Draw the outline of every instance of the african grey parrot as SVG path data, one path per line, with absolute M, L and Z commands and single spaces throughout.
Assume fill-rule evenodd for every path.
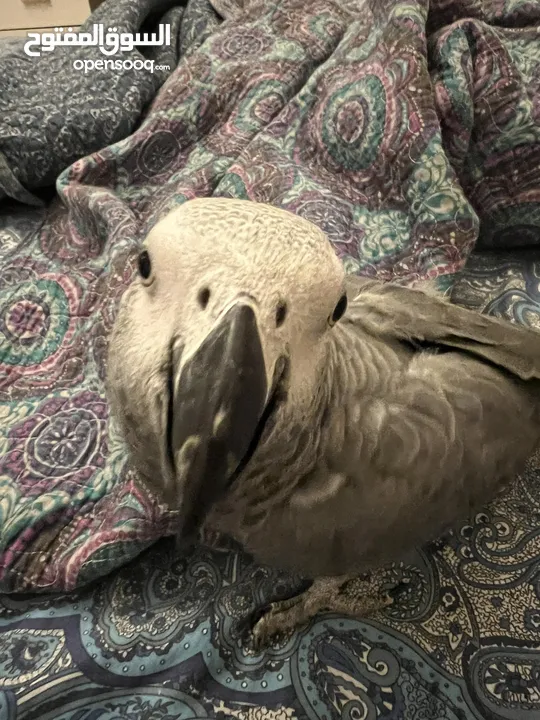
M 109 357 L 109 390 L 112 412 L 119 422 L 138 473 L 179 515 L 179 534 L 189 537 L 204 523 L 237 539 L 257 560 L 316 579 L 309 590 L 294 599 L 272 605 L 255 626 L 255 637 L 262 644 L 277 632 L 287 633 L 322 608 L 362 615 L 393 600 L 377 569 L 438 536 L 488 500 L 520 471 L 537 446 L 540 408 L 540 333 L 456 306 L 435 294 L 346 275 L 324 232 L 303 218 L 264 204 L 214 197 L 187 201 L 152 228 L 138 257 L 139 277 L 124 294 L 111 342 Z

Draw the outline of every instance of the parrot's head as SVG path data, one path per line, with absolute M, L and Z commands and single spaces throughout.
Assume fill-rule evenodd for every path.
M 110 345 L 108 377 L 111 408 L 127 441 L 135 467 L 148 483 L 160 489 L 163 500 L 180 512 L 180 532 L 188 536 L 196 530 L 211 507 L 247 465 L 260 443 L 268 443 L 288 417 L 309 417 L 309 406 L 318 390 L 328 339 L 347 306 L 343 268 L 325 234 L 310 222 L 283 210 L 248 201 L 215 198 L 190 200 L 161 220 L 149 233 L 138 257 L 138 276 L 123 297 Z

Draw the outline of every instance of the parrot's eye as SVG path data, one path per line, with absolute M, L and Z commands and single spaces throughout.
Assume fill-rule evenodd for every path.
M 198 294 L 198 302 L 202 310 L 206 309 L 210 299 L 211 293 L 209 288 L 205 287 L 200 290 Z
M 146 285 L 150 284 L 153 279 L 152 270 L 152 266 L 149 254 L 147 250 L 142 250 L 138 257 L 138 271 L 141 278 Z
M 336 324 L 343 316 L 347 308 L 348 301 L 347 299 L 347 295 L 343 294 L 336 305 L 332 314 L 329 320 L 329 324 L 332 326 Z

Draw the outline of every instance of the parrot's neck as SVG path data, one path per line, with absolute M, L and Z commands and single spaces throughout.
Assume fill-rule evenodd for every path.
M 366 374 L 358 371 L 358 361 L 364 353 L 370 355 L 370 350 L 363 347 L 363 340 L 352 330 L 345 326 L 337 328 L 325 338 L 316 361 L 312 359 L 308 377 L 299 392 L 291 390 L 288 400 L 277 410 L 269 428 L 246 468 L 232 487 L 225 502 L 220 509 L 220 514 L 241 515 L 243 524 L 254 524 L 265 515 L 265 507 L 284 502 L 300 489 L 311 484 L 313 477 L 323 472 L 329 460 L 343 447 L 349 417 L 349 398 L 358 395 L 367 379 Z

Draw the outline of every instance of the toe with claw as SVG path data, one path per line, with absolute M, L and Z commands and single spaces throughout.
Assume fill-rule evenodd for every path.
M 375 571 L 359 576 L 317 578 L 305 592 L 287 600 L 272 603 L 266 611 L 259 617 L 252 630 L 253 644 L 256 649 L 260 650 L 278 640 L 280 644 L 298 629 L 309 622 L 318 612 L 327 611 L 355 617 L 367 616 L 392 604 L 406 580 L 399 583 L 391 582 L 385 571 Z

